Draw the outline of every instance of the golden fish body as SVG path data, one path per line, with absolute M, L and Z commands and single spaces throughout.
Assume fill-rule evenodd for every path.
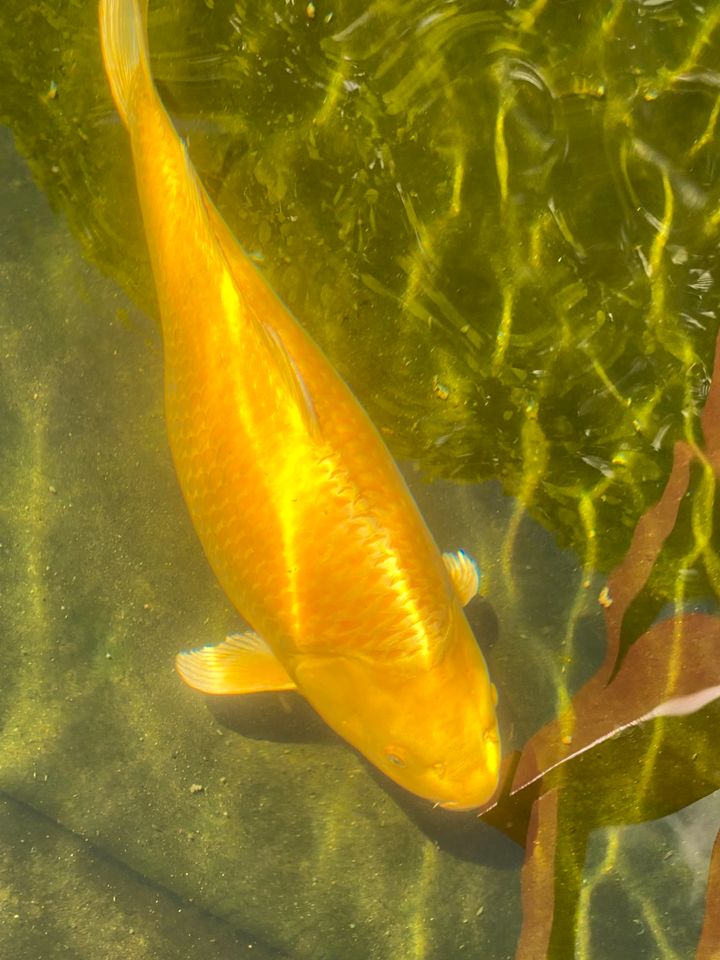
M 192 520 L 217 579 L 254 631 L 178 657 L 178 672 L 194 687 L 214 694 L 297 688 L 334 729 L 388 775 L 412 792 L 449 807 L 466 808 L 483 804 L 495 790 L 500 762 L 494 687 L 460 605 L 477 587 L 472 563 L 465 554 L 442 557 L 382 440 L 365 413 L 313 340 L 304 332 L 245 255 L 202 186 L 151 80 L 144 22 L 135 0 L 100 0 L 100 22 L 104 61 L 115 103 L 128 130 L 162 322 L 167 426 L 176 471 Z

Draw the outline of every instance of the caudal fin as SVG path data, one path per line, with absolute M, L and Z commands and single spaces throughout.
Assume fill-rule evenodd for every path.
M 138 85 L 151 83 L 145 21 L 137 0 L 99 0 L 100 37 L 104 63 L 113 98 L 123 122 L 128 126 L 133 100 L 133 95 Z M 145 5 L 147 0 L 140 0 Z

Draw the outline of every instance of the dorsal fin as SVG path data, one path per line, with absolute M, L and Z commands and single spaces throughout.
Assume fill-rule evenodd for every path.
M 277 368 L 299 412 L 307 430 L 312 439 L 318 443 L 321 439 L 320 427 L 312 397 L 294 359 L 287 349 L 280 334 L 272 327 L 265 323 L 260 322 L 259 326 L 265 338 L 270 351 L 276 362 Z
M 278 331 L 258 317 L 251 308 L 250 314 L 276 363 L 277 369 L 302 419 L 311 438 L 318 443 L 322 439 L 321 430 L 312 396 L 299 368 Z M 249 260 L 234 236 L 203 185 L 195 175 L 201 201 L 204 206 L 209 223 L 233 281 L 242 289 L 243 283 L 237 276 L 233 267 L 239 257 L 246 261 L 252 271 L 258 270 Z M 266 283 L 258 274 L 259 283 Z

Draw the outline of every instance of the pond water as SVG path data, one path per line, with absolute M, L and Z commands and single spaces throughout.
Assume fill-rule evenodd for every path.
M 211 574 L 184 508 L 168 450 L 162 408 L 162 349 L 128 146 L 102 74 L 94 4 L 5 0 L 0 16 L 0 451 L 0 955 L 23 958 L 291 958 L 297 960 L 445 960 L 449 958 L 709 958 L 720 954 L 720 933 L 712 906 L 720 895 L 720 774 L 717 745 L 720 636 L 716 488 L 720 467 L 720 395 L 714 389 L 720 189 L 718 153 L 720 6 L 675 2 L 316 2 L 196 0 L 150 3 L 150 43 L 157 84 L 202 180 L 241 241 L 364 404 L 398 461 L 441 550 L 467 549 L 480 563 L 483 586 L 467 611 L 497 688 L 505 760 L 502 789 L 485 811 L 451 814 L 393 787 L 290 693 L 207 699 L 183 686 L 172 668 L 176 651 L 216 641 L 242 624 Z

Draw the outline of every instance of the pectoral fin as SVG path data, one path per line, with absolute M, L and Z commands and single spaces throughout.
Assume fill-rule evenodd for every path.
M 478 594 L 481 576 L 479 567 L 474 558 L 461 549 L 454 553 L 446 552 L 442 554 L 443 559 L 460 601 L 464 607 L 472 598 Z
M 295 690 L 295 684 L 268 646 L 257 634 L 249 631 L 243 634 L 229 636 L 221 643 L 179 653 L 176 658 L 176 668 L 183 681 L 195 689 L 208 694 L 241 694 L 266 691 Z

